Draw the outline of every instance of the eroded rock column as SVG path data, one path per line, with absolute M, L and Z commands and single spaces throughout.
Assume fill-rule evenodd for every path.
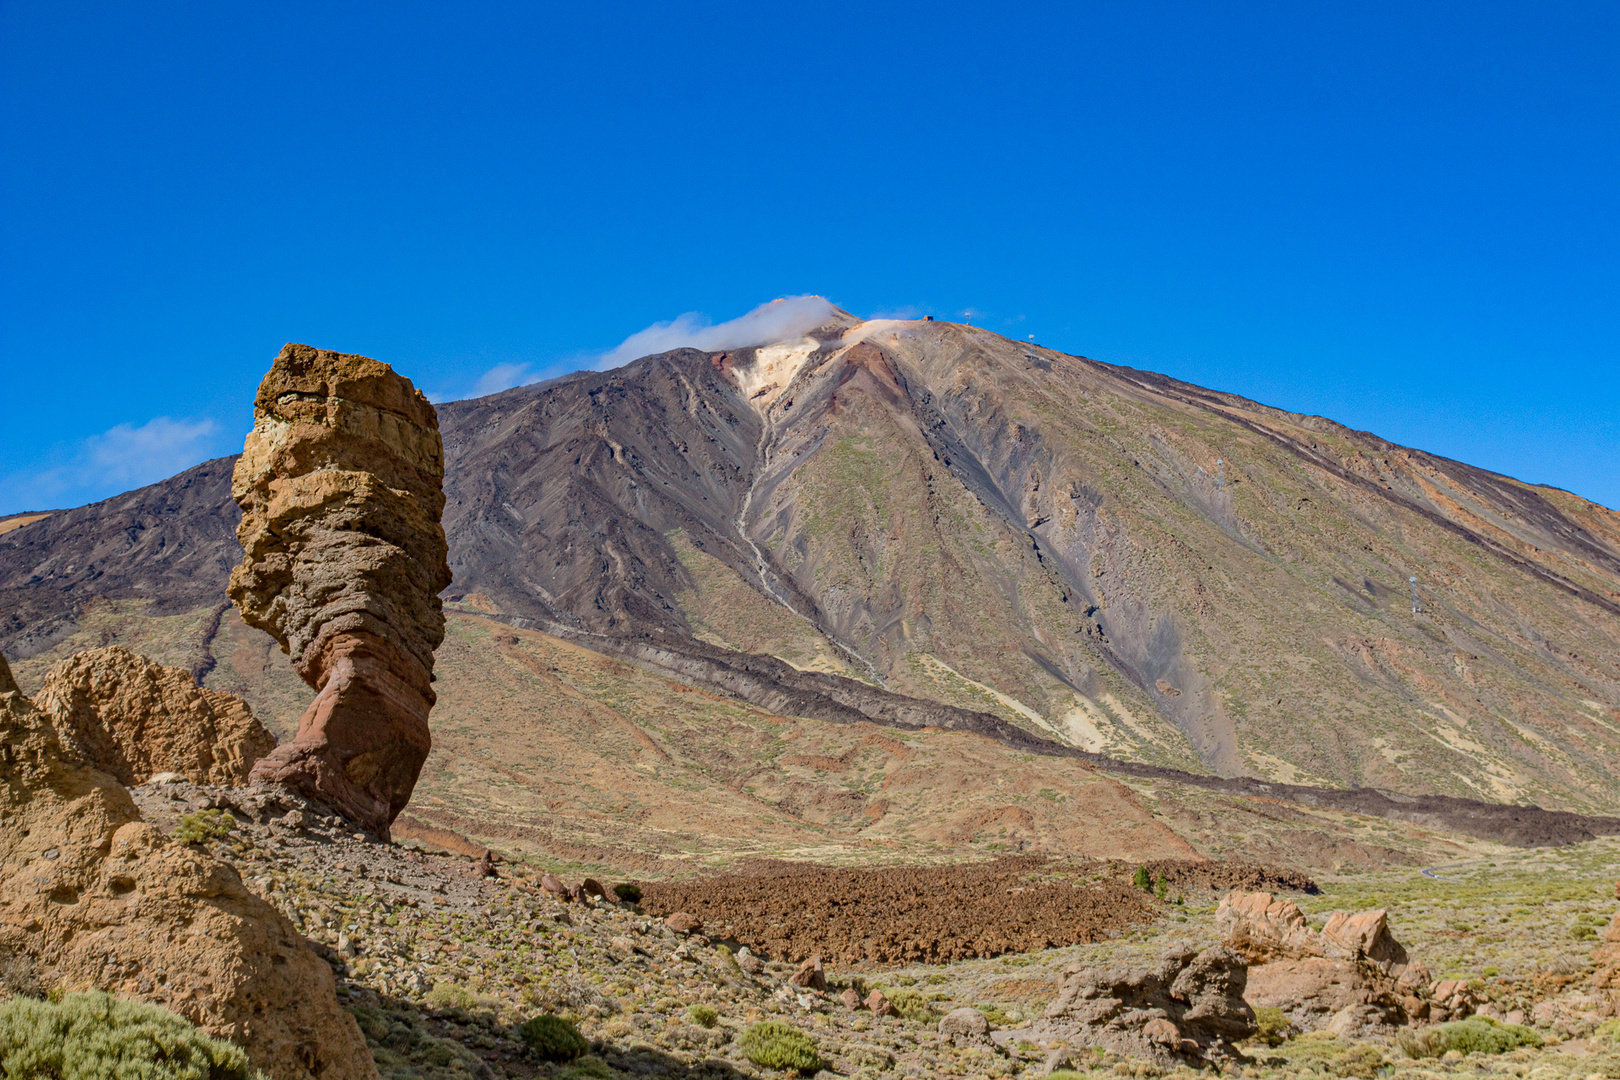
M 231 576 L 229 593 L 247 623 L 273 635 L 317 696 L 300 720 L 297 736 L 257 762 L 250 779 L 284 784 L 332 806 L 381 837 L 408 801 L 430 746 L 427 718 L 435 699 L 431 685 L 434 650 L 443 639 L 444 620 L 438 594 L 451 580 L 442 525 L 443 452 L 435 409 L 410 381 L 373 359 L 289 344 L 279 354 L 255 397 L 255 422 L 233 476 L 233 495 L 245 515 L 237 532 L 245 556 Z

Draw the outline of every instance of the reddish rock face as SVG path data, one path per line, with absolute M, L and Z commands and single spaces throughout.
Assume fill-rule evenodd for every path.
M 238 535 L 245 557 L 231 576 L 229 593 L 247 623 L 271 633 L 291 656 L 294 668 L 318 692 L 291 742 L 278 747 L 255 766 L 250 779 L 284 784 L 332 806 L 382 838 L 407 803 L 431 743 L 426 717 L 436 699 L 431 686 L 434 650 L 444 637 L 439 592 L 451 582 L 442 527 L 443 451 L 434 408 L 410 382 L 376 360 L 288 344 L 277 358 L 256 397 L 255 424 L 234 472 L 232 494 L 244 512 Z

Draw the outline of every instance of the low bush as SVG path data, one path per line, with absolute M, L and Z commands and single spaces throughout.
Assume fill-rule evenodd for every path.
M 1272 1007 L 1259 1007 L 1255 1011 L 1258 1030 L 1255 1039 L 1271 1047 L 1279 1046 L 1288 1038 L 1293 1028 L 1292 1022 L 1280 1008 Z
M 1417 1059 L 1438 1057 L 1451 1050 L 1469 1053 L 1501 1054 L 1521 1047 L 1540 1047 L 1544 1041 L 1533 1029 L 1520 1025 L 1500 1023 L 1484 1017 L 1471 1017 L 1463 1020 L 1403 1033 L 1396 1038 L 1400 1049 L 1408 1057 Z
M 1153 881 L 1151 873 L 1146 866 L 1140 866 L 1136 869 L 1133 881 L 1134 887 L 1146 891 L 1151 891 L 1153 886 Z
M 542 1014 L 525 1021 L 518 1031 L 532 1053 L 546 1061 L 557 1062 L 569 1062 L 584 1055 L 589 1049 L 588 1042 L 571 1022 L 553 1014 Z
M 192 844 L 214 839 L 221 839 L 229 835 L 237 825 L 232 815 L 222 810 L 214 809 L 187 814 L 181 818 L 173 834 L 173 840 L 183 844 Z
M 908 987 L 900 987 L 887 992 L 886 995 L 899 1013 L 906 1018 L 922 1024 L 930 1024 L 938 1019 L 938 1015 L 921 992 Z
M 631 904 L 639 903 L 643 895 L 642 890 L 636 885 L 632 883 L 622 883 L 613 886 L 613 892 L 621 901 Z
M 803 1073 L 814 1073 L 824 1065 L 812 1040 L 802 1032 L 783 1022 L 768 1020 L 754 1024 L 745 1031 L 741 1043 L 742 1054 L 755 1064 L 770 1068 L 793 1069 Z
M 713 1028 L 718 1021 L 719 1014 L 714 1008 L 706 1005 L 698 1004 L 692 1006 L 688 1011 L 688 1016 L 692 1023 L 703 1028 Z
M 0 1003 L 0 1076 L 57 1080 L 248 1080 L 250 1072 L 246 1053 L 233 1044 L 210 1037 L 180 1017 L 156 1005 L 116 1000 L 104 992 L 63 995 L 57 1003 L 20 997 Z

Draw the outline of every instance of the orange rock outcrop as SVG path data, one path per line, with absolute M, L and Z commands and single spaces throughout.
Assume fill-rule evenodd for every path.
M 269 632 L 290 655 L 296 672 L 318 692 L 294 738 L 257 763 L 251 779 L 280 783 L 323 801 L 382 837 L 408 800 L 431 744 L 426 717 L 436 699 L 431 684 L 434 651 L 444 636 L 440 592 L 451 580 L 442 525 L 443 451 L 434 408 L 409 381 L 379 361 L 289 343 L 278 356 L 255 397 L 255 423 L 233 474 L 233 496 L 244 512 L 238 534 L 245 556 L 230 578 L 229 594 L 248 624 Z
M 245 782 L 253 765 L 275 747 L 275 739 L 240 698 L 196 685 L 188 670 L 163 666 L 120 646 L 81 651 L 51 667 L 34 702 L 49 717 L 62 742 L 75 756 L 129 786 L 140 784 L 159 773 L 174 772 L 200 784 L 236 785 Z
M 10 979 L 29 978 L 39 989 L 99 990 L 168 1007 L 210 1033 L 242 1044 L 254 1065 L 275 1080 L 377 1080 L 374 1062 L 354 1019 L 337 1005 L 332 972 L 281 914 L 246 888 L 234 868 L 192 848 L 167 841 L 156 827 L 142 821 L 127 789 L 111 776 L 81 763 L 64 749 L 50 718 L 18 691 L 4 660 L 0 658 L 0 892 L 0 954 L 7 956 Z

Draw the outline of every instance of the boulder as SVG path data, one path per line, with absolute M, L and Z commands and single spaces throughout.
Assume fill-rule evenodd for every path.
M 116 996 L 164 1005 L 211 1034 L 241 1044 L 255 1066 L 276 1080 L 376 1080 L 379 1074 L 355 1020 L 337 1004 L 333 974 L 283 915 L 248 890 L 234 868 L 192 847 L 170 843 L 154 825 L 142 821 L 127 789 L 110 775 L 79 762 L 65 750 L 50 718 L 17 691 L 4 661 L 0 659 L 0 829 L 0 951 L 30 969 L 39 990 L 107 990 Z
M 790 983 L 797 986 L 823 992 L 827 989 L 822 962 L 819 954 L 806 959 L 799 968 L 789 979 Z
M 975 1047 L 994 1050 L 994 1044 L 990 1037 L 990 1024 L 984 1014 L 973 1008 L 963 1006 L 948 1013 L 939 1022 L 938 1029 L 940 1036 L 957 1048 Z
M 246 703 L 231 695 L 198 686 L 187 670 L 163 666 L 120 646 L 82 651 L 50 668 L 34 703 L 50 718 L 65 750 L 128 786 L 139 785 L 162 773 L 173 773 L 199 784 L 238 785 L 245 782 L 253 765 L 276 747 L 275 738 L 252 714 Z
M 898 1017 L 900 1014 L 898 1010 L 880 990 L 873 989 L 868 995 L 865 1001 L 865 1007 L 877 1017 Z
M 1254 1013 L 1244 998 L 1248 967 L 1242 955 L 1221 945 L 1198 951 L 1177 945 L 1165 953 L 1157 969 L 1099 968 L 1070 969 L 1057 997 L 1025 1036 L 1036 1044 L 1066 1043 L 1071 1047 L 1099 1046 L 1127 1056 L 1149 1059 L 1165 1069 L 1180 1063 L 1236 1059 L 1234 1045 L 1257 1031 Z
M 587 878 L 580 884 L 585 894 L 595 896 L 605 900 L 610 899 L 609 895 L 603 885 L 595 879 Z
M 1427 968 L 1412 964 L 1405 948 L 1395 939 L 1388 926 L 1387 913 L 1381 908 L 1354 913 L 1335 911 L 1330 915 L 1320 935 L 1326 956 L 1362 961 L 1376 968 L 1403 986 L 1424 986 L 1430 981 Z
M 852 988 L 847 988 L 840 994 L 840 1000 L 845 1007 L 852 1011 L 860 1010 L 864 1007 L 864 1003 L 858 992 Z
M 684 934 L 694 934 L 700 932 L 703 927 L 702 921 L 689 913 L 682 911 L 677 911 L 666 917 L 665 922 L 666 927 L 677 933 Z
M 746 973 L 752 975 L 760 975 L 765 969 L 764 963 L 745 946 L 738 950 L 736 958 L 739 967 Z
M 566 902 L 572 899 L 569 888 L 561 879 L 550 873 L 544 873 L 541 878 L 539 883 L 542 890 L 549 894 L 555 899 Z
M 1386 911 L 1332 912 L 1321 934 L 1311 930 L 1297 904 L 1262 893 L 1233 892 L 1224 899 L 1216 913 L 1221 942 L 1249 959 L 1247 1000 L 1255 1007 L 1279 1007 L 1300 1030 L 1318 1030 L 1353 1006 L 1367 1008 L 1355 1014 L 1357 1028 L 1384 1032 L 1428 1013 L 1424 999 L 1430 976 L 1426 968 L 1414 962 L 1389 930 Z
M 1302 911 L 1293 901 L 1275 899 L 1269 892 L 1244 893 L 1233 891 L 1224 898 L 1216 912 L 1216 925 L 1222 944 L 1240 953 L 1253 965 L 1281 957 L 1292 958 L 1324 955 L 1320 937 L 1310 928 Z
M 251 779 L 283 784 L 331 806 L 382 838 L 407 802 L 431 744 L 427 716 L 436 699 L 431 686 L 434 650 L 443 639 L 444 623 L 439 592 L 451 582 L 442 525 L 443 450 L 434 408 L 410 382 L 376 360 L 290 344 L 277 356 L 255 399 L 255 422 L 233 473 L 232 495 L 244 513 L 237 534 L 245 554 L 227 589 L 246 623 L 270 633 L 291 657 L 294 670 L 317 692 L 293 738 L 255 764 Z

